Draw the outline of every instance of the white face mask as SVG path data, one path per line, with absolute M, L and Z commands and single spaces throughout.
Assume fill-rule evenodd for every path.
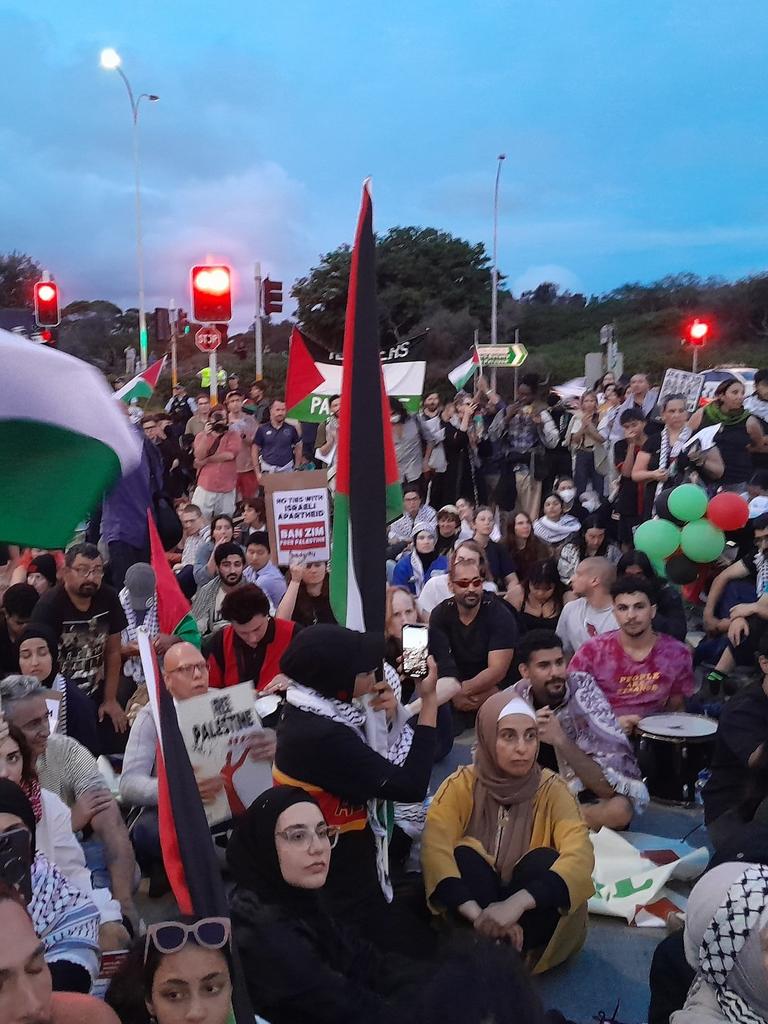
M 575 497 L 576 493 L 575 488 L 564 488 L 558 492 L 565 503 L 570 503 Z

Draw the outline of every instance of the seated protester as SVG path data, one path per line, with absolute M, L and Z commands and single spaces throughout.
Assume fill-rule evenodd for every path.
M 569 656 L 577 651 L 590 639 L 616 630 L 618 626 L 613 609 L 610 588 L 616 578 L 616 567 L 608 559 L 592 557 L 580 562 L 571 578 L 571 590 L 576 599 L 565 604 L 555 629 L 563 643 L 564 649 Z
M 483 581 L 474 562 L 455 559 L 448 580 L 453 597 L 438 606 L 431 615 L 429 625 L 429 651 L 438 664 L 439 677 L 453 677 L 461 683 L 461 691 L 453 699 L 455 735 L 472 726 L 478 710 L 492 695 L 512 682 L 510 669 L 518 636 L 515 618 L 497 597 L 483 594 Z
M 498 542 L 491 539 L 495 525 L 493 513 L 489 507 L 481 506 L 475 515 L 473 540 L 483 551 L 488 568 L 488 577 L 495 582 L 502 593 L 506 592 L 510 587 L 518 583 L 515 564 L 507 550 Z
M 27 567 L 25 582 L 33 586 L 40 596 L 46 593 L 57 585 L 58 566 L 56 560 L 52 554 L 44 552 L 34 556 Z
M 293 621 L 271 617 L 268 598 L 255 584 L 243 584 L 226 595 L 221 607 L 221 614 L 229 623 L 216 633 L 208 648 L 208 667 L 211 688 L 223 688 L 251 680 L 256 691 L 263 691 L 280 672 L 281 659 L 299 628 Z
M 255 533 L 267 533 L 265 501 L 262 497 L 253 497 L 244 499 L 242 506 L 242 522 L 235 532 L 235 541 L 245 548 L 251 535 Z
M 136 688 L 145 682 L 141 660 L 139 656 L 137 628 L 143 625 L 158 655 L 163 655 L 170 645 L 178 641 L 179 636 L 160 633 L 157 615 L 156 575 L 150 564 L 138 562 L 126 571 L 124 588 L 118 594 L 128 624 L 121 634 L 121 655 L 124 659 L 122 672 L 128 683 L 124 697 L 126 701 Z M 189 632 L 182 639 L 199 642 L 199 632 L 190 624 L 184 628 Z
M 571 791 L 582 805 L 582 813 L 589 828 L 596 831 L 604 826 L 617 830 L 627 829 L 635 813 L 641 814 L 650 800 L 632 747 L 595 680 L 588 673 L 568 671 L 561 640 L 551 631 L 535 630 L 522 637 L 518 650 L 522 678 L 513 690 L 534 707 L 539 730 L 538 763 L 564 777 Z
M 35 932 L 33 923 L 21 897 L 16 889 L 0 882 L 0 976 L 4 980 L 0 992 L 0 1019 L 5 1024 L 121 1024 L 114 1012 L 101 1000 L 91 996 L 69 992 L 53 992 L 51 972 L 44 958 L 44 948 Z
M 646 432 L 646 418 L 640 409 L 630 408 L 621 411 L 619 417 L 623 438 L 615 441 L 613 447 L 613 459 L 618 478 L 613 500 L 613 517 L 616 521 L 616 536 L 624 551 L 633 548 L 634 530 L 646 516 L 646 483 L 634 480 L 632 475 L 637 457 L 648 439 Z
M 16 889 L 24 898 L 36 933 L 43 946 L 43 954 L 52 976 L 53 988 L 58 991 L 88 992 L 99 971 L 99 950 L 98 939 L 99 913 L 94 904 L 82 893 L 69 885 L 56 866 L 51 864 L 43 854 L 36 852 L 36 824 L 32 805 L 19 786 L 3 777 L 0 781 L 0 833 L 7 845 L 0 860 L 0 881 Z
M 535 564 L 531 567 L 525 584 L 518 588 L 510 602 L 517 612 L 517 618 L 521 633 L 524 634 L 530 630 L 547 629 L 555 629 L 563 609 L 563 599 L 564 589 L 554 559 L 549 558 Z
M 614 612 L 619 627 L 617 631 L 589 640 L 577 650 L 569 665 L 569 672 L 589 672 L 604 692 L 623 729 L 630 734 L 642 717 L 666 710 L 675 711 L 683 709 L 685 700 L 695 689 L 690 648 L 667 634 L 656 634 L 651 626 L 656 610 L 654 588 L 644 579 L 632 576 L 617 579 L 611 589 Z
M 148 925 L 146 937 L 140 939 L 112 979 L 104 1001 L 116 1011 L 122 1024 L 180 1024 L 184 1021 L 200 1024 L 230 1024 L 234 1021 L 230 922 L 222 917 L 203 918 L 185 917 L 176 921 L 164 921 Z
M 331 607 L 329 592 L 329 578 L 327 562 L 321 560 L 305 561 L 299 558 L 292 558 L 289 570 L 289 583 L 276 612 L 276 619 L 289 620 L 303 627 L 320 623 L 335 624 L 336 620 Z
M 0 616 L 0 676 L 18 671 L 17 644 L 23 628 L 29 621 L 39 598 L 37 590 L 28 583 L 17 583 L 7 588 L 2 597 L 2 616 Z
M 658 576 L 646 554 L 636 550 L 631 550 L 623 554 L 616 566 L 617 576 L 632 575 L 646 579 L 656 589 L 655 602 L 657 611 L 653 619 L 652 626 L 655 632 L 669 634 L 684 643 L 687 633 L 687 625 L 682 598 L 678 589 Z
M 191 606 L 191 613 L 196 623 L 205 646 L 211 641 L 214 635 L 226 625 L 226 620 L 220 608 L 226 596 L 243 584 L 243 574 L 245 566 L 245 558 L 242 548 L 233 542 L 224 542 L 217 545 L 213 556 L 217 569 L 217 577 L 197 591 Z
M 684 935 L 685 960 L 696 973 L 696 980 L 690 989 L 683 1009 L 672 1014 L 669 1024 L 729 1024 L 733 1022 L 764 1024 L 768 1019 L 768 978 L 764 961 L 766 940 L 765 912 L 768 899 L 768 867 L 741 861 L 720 864 L 705 873 L 694 886 L 688 899 Z
M 414 527 L 419 526 L 435 529 L 437 525 L 437 516 L 435 510 L 430 506 L 424 503 L 418 485 L 411 485 L 406 483 L 403 487 L 403 504 L 404 512 L 402 516 L 390 524 L 388 531 L 388 540 L 389 546 L 388 557 L 395 558 L 412 539 Z
M 520 583 L 524 583 L 532 566 L 551 557 L 551 551 L 550 546 L 537 538 L 533 531 L 533 521 L 527 512 L 519 511 L 508 518 L 504 545 L 515 563 L 517 575 Z
M 14 564 L 10 574 L 9 585 L 21 582 L 35 586 L 41 596 L 56 585 L 58 574 L 64 566 L 64 551 L 60 549 L 46 549 L 34 547 L 15 549 L 18 553 L 18 558 L 14 560 Z M 43 575 L 48 586 L 41 586 L 40 581 L 33 577 Z M 44 571 L 38 567 L 37 563 L 42 557 L 43 561 L 39 564 L 44 566 Z M 51 574 L 51 563 L 50 558 L 53 563 L 53 571 Z
M 424 586 L 434 574 L 445 574 L 448 570 L 448 561 L 446 557 L 438 553 L 436 546 L 436 535 L 434 530 L 418 526 L 414 528 L 412 548 L 403 552 L 395 566 L 392 578 L 392 585 L 405 587 L 418 597 Z
M 234 539 L 234 523 L 232 517 L 226 514 L 222 513 L 212 516 L 209 539 L 201 542 L 198 546 L 193 566 L 193 578 L 196 589 L 200 588 L 213 579 L 217 573 L 216 563 L 213 556 L 216 546 L 221 543 L 231 543 Z
M 563 503 L 563 513 L 574 518 L 578 521 L 578 530 L 589 514 L 597 510 L 593 508 L 588 509 L 582 505 L 580 498 L 576 491 L 574 479 L 570 476 L 560 475 L 555 479 L 553 492 L 559 495 Z
M 180 551 L 172 557 L 168 557 L 178 577 L 179 584 L 185 595 L 191 600 L 197 587 L 194 575 L 197 556 L 204 545 L 207 547 L 210 537 L 209 528 L 201 511 L 197 505 L 189 503 L 178 513 L 183 529 L 183 535 L 179 545 Z
M 448 504 L 439 509 L 437 515 L 437 537 L 436 550 L 438 555 L 448 557 L 452 551 L 461 531 L 461 519 L 456 505 Z
M 395 925 L 390 904 L 392 893 L 383 858 L 387 832 L 377 816 L 378 800 L 411 803 L 425 799 L 434 757 L 437 671 L 433 660 L 427 677 L 420 684 L 421 708 L 408 753 L 403 760 L 400 744 L 405 716 L 398 713 L 389 687 L 374 680 L 374 669 L 381 664 L 383 646 L 374 635 L 359 633 L 339 626 L 319 625 L 300 631 L 282 657 L 280 668 L 291 681 L 277 732 L 277 745 L 273 772 L 275 784 L 297 786 L 311 792 L 324 811 L 328 825 L 341 827 L 339 845 L 328 877 L 327 894 L 331 911 L 377 944 L 394 948 L 414 937 Z M 372 734 L 382 723 L 371 714 L 381 709 L 392 712 L 391 726 L 378 732 L 380 752 L 367 739 L 366 723 L 369 719 Z M 352 700 L 374 693 L 363 711 Z
M 28 623 L 23 629 L 17 645 L 18 666 L 21 674 L 33 677 L 39 681 L 44 689 L 56 692 L 60 695 L 55 731 L 60 734 L 70 736 L 88 749 L 94 756 L 98 756 L 101 746 L 98 734 L 96 710 L 93 703 L 72 680 L 68 680 L 59 672 L 57 639 L 50 628 L 41 624 Z
M 98 908 L 100 917 L 99 944 L 102 951 L 124 949 L 130 943 L 130 936 L 122 921 L 122 910 L 107 888 L 93 888 L 91 873 L 87 868 L 83 851 L 72 830 L 70 810 L 56 794 L 40 787 L 29 746 L 21 730 L 2 721 L 0 725 L 0 778 L 6 778 L 20 787 L 32 804 L 36 825 L 36 851 L 42 854 L 59 870 L 71 887 L 78 890 Z
M 448 560 L 448 572 L 432 576 L 425 584 L 417 599 L 417 606 L 422 619 L 428 621 L 433 610 L 444 601 L 451 598 L 449 578 L 450 569 L 456 561 L 468 560 L 476 564 L 478 573 L 483 579 L 483 590 L 495 594 L 497 590 L 496 584 L 488 579 L 487 563 L 483 549 L 472 540 L 460 541 Z
M 386 1024 L 462 1020 L 462 1024 L 511 1023 L 541 1024 L 542 1017 L 530 984 L 525 984 L 516 955 L 483 943 L 450 958 L 442 957 L 439 967 L 423 967 L 365 944 L 326 909 L 323 894 L 339 832 L 328 824 L 313 795 L 295 787 L 278 787 L 259 796 L 236 828 L 227 849 L 228 864 L 236 884 L 230 900 L 233 931 L 254 1010 L 274 1024 L 352 1024 L 359 1021 Z
M 136 864 L 125 824 L 117 804 L 110 792 L 92 754 L 74 739 L 57 733 L 49 736 L 49 720 L 44 690 L 36 678 L 13 674 L 0 681 L 0 699 L 3 715 L 9 724 L 15 724 L 24 735 L 30 748 L 40 785 L 58 796 L 71 810 L 71 829 L 76 833 L 88 828 L 93 832 L 92 840 L 100 843 L 105 852 L 112 895 L 119 901 L 123 915 L 136 930 L 139 919 L 133 899 Z
M 557 553 L 561 546 L 580 530 L 580 522 L 572 515 L 565 512 L 565 504 L 562 497 L 554 492 L 543 501 L 543 515 L 534 522 L 534 532 L 537 538 L 550 545 Z
M 746 793 L 752 777 L 756 772 L 767 749 L 768 731 L 768 634 L 761 637 L 757 661 L 763 679 L 743 688 L 724 704 L 718 724 L 710 770 L 710 777 L 703 789 L 704 818 L 713 846 L 717 849 L 724 843 L 743 820 L 738 808 Z
M 137 859 L 143 873 L 160 886 L 162 861 L 157 813 L 158 799 L 158 783 L 156 775 L 157 732 L 151 708 L 147 703 L 139 710 L 129 735 L 119 782 L 121 798 L 125 806 L 144 808 L 133 828 L 132 837 Z M 176 702 L 181 702 L 205 693 L 209 690 L 208 664 L 198 648 L 189 642 L 178 642 L 169 648 L 163 660 L 163 681 Z M 196 777 L 202 803 L 213 803 L 227 782 L 226 776 L 220 774 L 212 777 Z M 266 729 L 254 736 L 250 748 L 253 759 L 271 759 L 274 754 L 274 733 Z M 239 798 L 231 787 L 227 793 L 231 806 L 239 806 Z
M 251 532 L 247 537 L 246 556 L 246 565 L 243 576 L 245 582 L 257 585 L 268 597 L 273 610 L 277 609 L 286 592 L 287 586 L 285 578 L 279 567 L 272 562 L 268 532 L 264 530 Z
M 478 713 L 475 763 L 461 767 L 444 782 L 430 804 L 422 844 L 422 863 L 427 899 L 433 913 L 443 913 L 455 922 L 467 921 L 479 932 L 496 941 L 504 939 L 523 953 L 537 974 L 563 962 L 583 945 L 587 930 L 587 901 L 592 894 L 593 849 L 579 807 L 562 778 L 537 764 L 538 736 L 536 717 L 530 706 L 518 696 L 502 692 L 488 699 Z
M 590 515 L 585 520 L 578 535 L 566 542 L 561 548 L 557 564 L 562 583 L 569 587 L 578 563 L 587 558 L 596 557 L 606 558 L 610 563 L 618 563 L 621 554 L 617 547 L 609 541 L 603 518 L 597 515 Z
M 476 510 L 475 503 L 468 498 L 464 497 L 459 497 L 456 501 L 456 507 L 459 513 L 461 523 L 458 540 L 464 541 L 473 539 L 475 532 L 475 527 L 474 522 Z M 493 530 L 491 532 L 490 539 L 494 541 L 501 541 L 502 537 L 498 525 L 494 524 Z

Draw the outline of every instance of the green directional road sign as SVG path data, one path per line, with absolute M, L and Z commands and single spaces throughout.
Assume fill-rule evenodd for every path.
M 509 348 L 509 364 L 513 367 L 520 367 L 526 359 L 528 354 L 527 348 L 521 343 L 514 343 Z

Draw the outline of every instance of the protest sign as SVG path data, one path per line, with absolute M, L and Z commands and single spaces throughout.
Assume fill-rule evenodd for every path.
M 207 693 L 176 703 L 176 709 L 180 731 L 189 755 L 190 762 L 199 780 L 222 776 L 224 786 L 214 800 L 204 805 L 209 826 L 216 825 L 244 812 L 257 796 L 272 785 L 270 763 L 252 760 L 248 753 L 249 740 L 262 727 L 254 706 L 254 691 L 252 683 L 247 682 L 224 689 L 211 689 Z
M 265 475 L 263 479 L 265 491 L 267 522 L 270 539 L 272 559 L 278 565 L 287 566 L 294 555 L 302 556 L 308 561 L 327 561 L 330 557 L 330 514 L 326 471 L 320 470 Z
M 690 415 L 699 408 L 699 402 L 704 385 L 704 375 L 674 368 L 669 368 L 665 372 L 658 398 L 659 406 L 665 397 L 674 394 L 681 394 L 685 396 L 687 410 Z

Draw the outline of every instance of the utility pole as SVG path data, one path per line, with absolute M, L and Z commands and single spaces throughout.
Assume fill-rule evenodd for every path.
M 178 382 L 177 361 L 177 308 L 176 310 L 174 299 L 171 299 L 169 303 L 169 316 L 171 335 L 171 340 L 170 344 L 171 350 L 171 359 L 172 387 L 175 388 Z
M 257 380 L 263 380 L 263 362 L 262 309 L 262 282 L 260 262 L 256 262 L 254 269 L 255 301 L 254 333 L 255 337 L 255 375 Z

